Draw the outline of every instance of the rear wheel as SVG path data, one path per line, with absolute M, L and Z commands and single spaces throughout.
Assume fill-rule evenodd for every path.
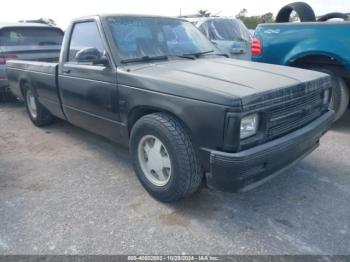
M 25 84 L 24 88 L 25 98 L 25 102 L 28 114 L 31 120 L 34 124 L 35 125 L 39 127 L 48 125 L 52 123 L 54 119 L 52 115 L 45 107 L 41 105 L 36 96 L 32 88 L 27 84 Z
M 157 113 L 145 116 L 136 122 L 131 132 L 130 145 L 130 150 L 136 174 L 144 187 L 154 198 L 164 202 L 174 202 L 193 194 L 200 187 L 203 177 L 198 164 L 196 154 L 191 139 L 184 126 L 175 118 L 166 114 Z

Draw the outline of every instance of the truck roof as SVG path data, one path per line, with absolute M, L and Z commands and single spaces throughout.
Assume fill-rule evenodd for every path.
M 190 17 L 182 16 L 184 17 L 180 17 L 183 18 L 190 21 L 190 20 L 193 21 L 200 21 L 217 20 L 240 20 L 234 17 L 215 16 L 203 17 Z
M 207 22 L 207 21 L 211 21 L 216 20 L 216 21 L 221 20 L 227 20 L 240 21 L 239 19 L 232 17 L 225 17 L 212 16 L 208 17 L 191 17 L 183 18 L 186 20 L 192 23 L 196 23 L 197 28 L 198 27 L 203 24 Z
M 39 27 L 54 28 L 58 28 L 58 27 L 46 25 L 47 24 L 35 23 L 28 23 L 22 22 L 24 23 L 19 22 L 15 23 L 6 23 L 0 22 L 0 29 L 8 27 Z
M 133 17 L 138 18 L 136 17 L 143 18 L 162 18 L 178 20 L 187 21 L 186 19 L 180 18 L 170 17 L 166 16 L 152 15 L 134 14 L 115 14 L 111 13 L 113 14 L 98 14 L 86 16 L 81 17 L 73 19 L 73 22 L 82 20 L 91 19 L 97 17 L 103 18 L 110 17 Z

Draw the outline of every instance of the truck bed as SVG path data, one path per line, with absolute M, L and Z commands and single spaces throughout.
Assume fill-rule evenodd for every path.
M 58 63 L 47 62 L 43 62 L 20 60 L 9 60 L 7 63 L 7 69 L 8 79 L 10 86 L 11 92 L 24 101 L 24 95 L 22 91 L 22 85 L 26 84 L 32 87 L 36 92 L 39 100 L 41 104 L 52 110 L 54 114 L 63 118 L 64 118 L 63 112 L 61 107 L 59 94 L 58 89 Z M 26 79 L 27 83 L 23 83 L 22 79 Z M 28 79 L 31 79 L 29 84 Z
M 21 60 L 8 60 L 7 62 L 7 66 L 10 72 L 13 68 L 13 70 L 30 71 L 41 73 L 50 74 L 55 74 L 58 66 L 58 61 L 56 62 L 49 62 Z

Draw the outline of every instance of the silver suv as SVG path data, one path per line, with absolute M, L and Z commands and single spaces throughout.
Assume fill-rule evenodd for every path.
M 64 33 L 61 29 L 43 24 L 35 23 L 20 23 L 8 24 L 0 23 L 0 101 L 5 100 L 9 97 L 8 84 L 6 73 L 6 60 L 11 59 L 31 60 L 40 61 L 58 61 L 60 50 Z
M 220 51 L 228 55 L 229 57 L 238 59 L 247 60 L 251 60 L 251 51 L 250 53 L 252 39 L 252 35 L 242 21 L 234 18 L 216 17 L 182 17 L 195 25 L 209 40 L 215 44 Z

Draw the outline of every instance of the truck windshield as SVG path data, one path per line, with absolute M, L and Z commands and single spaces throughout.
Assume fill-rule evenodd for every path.
M 5 28 L 0 31 L 0 45 L 5 46 L 19 46 L 36 45 L 40 46 L 49 45 L 61 45 L 63 37 L 63 33 L 60 29 L 45 27 L 8 27 L 10 28 Z
M 122 60 L 129 61 L 134 61 L 138 59 L 142 61 L 150 60 L 141 58 L 164 57 L 183 57 L 192 55 L 197 58 L 199 53 L 199 55 L 219 54 L 215 46 L 199 31 L 191 23 L 184 21 L 170 18 L 132 17 L 109 17 L 107 20 L 120 56 Z

